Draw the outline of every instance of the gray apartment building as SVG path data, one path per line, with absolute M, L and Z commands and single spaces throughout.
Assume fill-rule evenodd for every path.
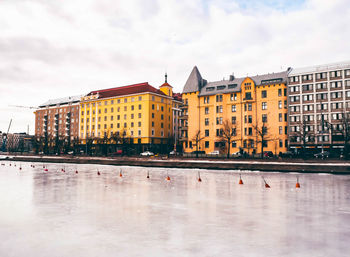
M 335 63 L 302 68 L 296 68 L 291 70 L 288 76 L 288 100 L 289 108 L 288 112 L 289 130 L 289 144 L 291 149 L 297 151 L 297 149 L 308 149 L 314 152 L 320 152 L 322 148 L 340 152 L 344 147 L 346 138 L 349 132 L 350 108 L 350 61 L 347 62 Z

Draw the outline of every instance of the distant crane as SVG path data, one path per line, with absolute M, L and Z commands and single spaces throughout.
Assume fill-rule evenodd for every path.
M 29 106 L 14 105 L 9 105 L 9 107 L 23 108 L 32 109 L 37 109 L 37 107 Z
M 10 119 L 10 121 L 6 135 L 3 137 L 3 141 L 1 150 L 4 152 L 6 151 L 6 146 L 7 148 L 6 143 L 7 145 L 8 134 L 12 123 L 12 119 Z

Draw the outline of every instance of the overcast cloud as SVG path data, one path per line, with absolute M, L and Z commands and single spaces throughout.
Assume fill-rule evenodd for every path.
M 148 81 L 151 85 L 158 87 L 163 83 L 166 70 L 169 83 L 173 86 L 175 91 L 180 92 L 193 66 L 197 65 L 203 77 L 210 81 L 219 80 L 234 72 L 236 76 L 253 75 L 284 70 L 290 67 L 296 67 L 350 60 L 350 5 L 348 0 L 268 0 L 264 1 L 252 0 L 231 1 L 227 0 L 132 0 L 126 1 L 104 0 L 1 0 L 0 8 L 0 131 L 6 131 L 10 118 L 14 118 L 11 132 L 24 132 L 30 124 L 30 133 L 34 131 L 34 119 L 33 110 L 10 107 L 10 105 L 37 106 L 49 99 L 85 93 L 94 90 Z

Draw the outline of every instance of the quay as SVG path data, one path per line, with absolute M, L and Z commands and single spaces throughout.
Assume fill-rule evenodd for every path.
M 92 157 L 56 156 L 18 156 L 11 156 L 5 161 L 21 161 L 30 162 L 53 163 L 65 163 L 88 164 L 114 165 L 119 166 L 132 166 L 151 167 L 174 168 L 184 168 L 189 169 L 193 168 L 200 169 L 231 170 L 247 170 L 267 172 L 287 172 L 310 173 L 325 173 L 343 175 L 350 175 L 350 162 L 338 160 L 300 160 L 288 159 L 284 160 L 272 159 L 266 159 L 262 160 L 256 159 L 193 159 L 167 158 L 158 158 L 118 157 Z

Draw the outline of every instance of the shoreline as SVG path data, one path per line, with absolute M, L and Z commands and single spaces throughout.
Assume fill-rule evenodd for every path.
M 176 158 L 162 159 L 127 157 L 117 157 L 113 158 L 103 157 L 86 157 L 54 156 L 12 156 L 12 159 L 0 160 L 3 161 L 16 161 L 37 162 L 60 163 L 93 164 L 124 166 L 158 167 L 167 168 L 185 168 L 227 170 L 256 170 L 264 172 L 288 172 L 311 173 L 326 173 L 340 175 L 350 175 L 350 162 L 333 161 L 323 160 L 318 162 L 312 161 L 288 160 L 266 159 L 268 160 L 246 159 L 235 160 L 211 159 L 180 159 Z

